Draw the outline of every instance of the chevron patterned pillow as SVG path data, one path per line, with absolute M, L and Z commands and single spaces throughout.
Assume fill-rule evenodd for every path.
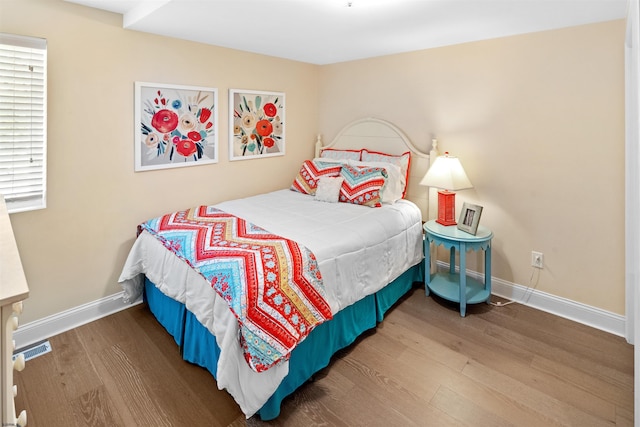
M 346 164 L 342 166 L 341 175 L 344 179 L 340 192 L 339 202 L 358 204 L 371 207 L 378 207 L 382 206 L 381 199 L 381 190 L 385 183 L 388 175 L 385 169 L 381 167 L 356 167 Z
M 340 176 L 342 166 L 340 163 L 332 162 L 325 162 L 315 159 L 313 160 L 305 160 L 299 172 L 294 180 L 290 189 L 302 193 L 302 194 L 315 195 L 319 177 L 335 177 Z

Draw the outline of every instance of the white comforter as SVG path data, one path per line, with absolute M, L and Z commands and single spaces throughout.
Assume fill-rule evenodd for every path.
M 420 210 L 412 202 L 404 200 L 377 209 L 341 203 L 318 202 L 313 197 L 288 190 L 280 190 L 271 193 L 220 203 L 216 207 L 260 226 L 274 234 L 294 240 L 311 250 L 316 256 L 327 293 L 327 300 L 334 314 L 365 296 L 376 292 L 422 259 L 422 231 Z M 219 297 L 206 280 L 169 251 L 150 234 L 143 232 L 134 243 L 119 280 L 124 288 L 125 300 L 134 301 L 142 292 L 142 274 L 146 275 L 166 295 L 184 304 L 215 337 L 221 351 L 217 371 L 218 388 L 228 390 L 248 418 L 261 408 L 288 373 L 288 362 L 284 362 L 260 374 L 250 369 L 237 342 L 238 332 L 237 321 L 223 299 Z

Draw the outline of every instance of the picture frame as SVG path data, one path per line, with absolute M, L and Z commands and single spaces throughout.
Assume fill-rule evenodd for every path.
M 457 228 L 472 235 L 476 235 L 477 229 L 479 224 L 480 218 L 483 208 L 482 206 L 468 203 L 464 202 L 457 225 Z
M 251 90 L 229 89 L 229 157 L 231 161 L 278 156 L 283 156 L 285 152 L 285 93 L 276 92 Z
M 218 163 L 218 96 L 217 88 L 143 82 L 135 82 L 134 122 L 135 126 L 135 167 L 135 172 Z

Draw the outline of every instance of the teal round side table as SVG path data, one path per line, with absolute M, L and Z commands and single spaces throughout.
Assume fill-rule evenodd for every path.
M 487 228 L 479 225 L 476 236 L 458 229 L 457 226 L 444 226 L 432 220 L 425 223 L 423 227 L 425 232 L 424 247 L 425 261 L 425 290 L 427 297 L 431 292 L 447 300 L 460 303 L 460 316 L 465 317 L 467 304 L 474 304 L 484 302 L 489 303 L 491 292 L 491 241 L 494 234 Z M 470 250 L 484 250 L 484 283 L 466 275 L 466 253 Z M 433 241 L 436 247 L 441 245 L 450 250 L 450 267 L 448 272 L 443 272 L 430 273 L 431 260 L 430 245 Z M 455 254 L 457 250 L 459 254 L 459 273 L 455 273 Z

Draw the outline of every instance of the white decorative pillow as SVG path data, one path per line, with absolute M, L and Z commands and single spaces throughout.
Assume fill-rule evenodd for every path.
M 315 195 L 315 199 L 318 201 L 333 203 L 337 203 L 338 202 L 340 190 L 344 179 L 343 177 L 320 177 L 317 186 Z
M 365 162 L 371 162 L 369 161 L 391 163 L 399 166 L 403 175 L 403 198 L 406 194 L 406 189 L 409 177 L 411 154 L 409 151 L 404 153 L 401 155 L 395 155 L 367 150 L 368 149 L 363 149 L 361 155 L 361 160 Z

